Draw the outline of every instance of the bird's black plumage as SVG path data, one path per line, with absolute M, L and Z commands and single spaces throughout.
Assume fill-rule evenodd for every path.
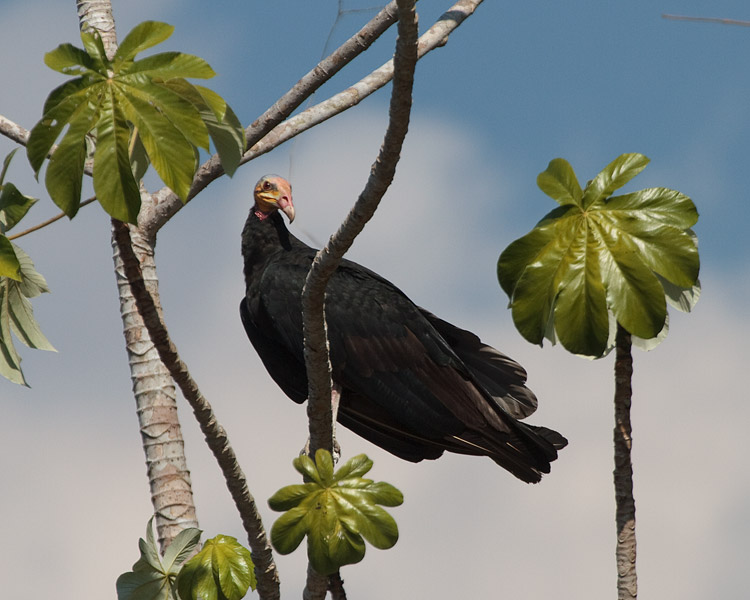
M 518 363 L 481 342 L 474 334 L 449 324 L 415 305 L 395 286 L 372 271 L 345 259 L 331 278 L 326 293 L 326 314 L 333 379 L 341 388 L 338 422 L 402 459 L 413 461 L 438 458 L 445 450 L 463 454 L 486 455 L 524 481 L 537 482 L 567 441 L 556 431 L 519 422 L 534 411 L 538 401 L 525 385 L 526 373 Z M 272 378 L 291 399 L 301 404 L 307 397 L 307 381 L 303 353 L 301 290 L 316 251 L 289 233 L 280 214 L 272 208 L 267 214 L 255 205 L 241 234 L 247 295 L 240 303 L 241 317 L 249 338 Z

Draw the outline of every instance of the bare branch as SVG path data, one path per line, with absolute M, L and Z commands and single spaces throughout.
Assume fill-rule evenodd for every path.
M 5 136 L 21 145 L 25 146 L 27 143 L 29 131 L 12 121 L 1 115 L 0 116 L 0 134 Z
M 305 361 L 308 379 L 308 412 L 311 456 L 320 447 L 332 452 L 335 444 L 333 423 L 331 369 L 329 357 L 324 308 L 325 287 L 344 254 L 372 216 L 394 176 L 404 139 L 408 130 L 412 100 L 412 91 L 417 55 L 418 31 L 414 0 L 398 0 L 399 23 L 394 64 L 394 83 L 391 97 L 389 123 L 382 146 L 364 190 L 337 232 L 326 247 L 317 253 L 307 277 L 302 293 Z M 329 585 L 322 586 L 322 578 L 310 566 L 304 598 L 312 600 L 322 600 Z M 337 597 L 346 597 L 340 575 L 336 581 Z
M 268 133 L 260 136 L 257 142 L 250 146 L 243 157 L 242 165 L 274 149 L 290 139 L 326 120 L 351 108 L 376 91 L 390 82 L 393 77 L 393 60 L 388 62 L 354 85 L 323 102 L 308 109 L 276 126 Z M 472 15 L 483 0 L 459 0 L 437 20 L 435 24 L 420 37 L 418 48 L 419 59 L 431 51 L 446 44 L 449 36 L 467 18 Z M 141 225 L 150 236 L 154 235 L 168 220 L 182 208 L 183 204 L 174 193 L 163 193 L 162 198 L 144 217 Z M 218 157 L 215 155 L 201 166 L 196 173 L 189 197 L 191 199 L 216 179 L 223 174 Z M 296 94 L 296 85 L 287 94 Z M 359 34 L 372 25 L 372 20 Z M 300 104 L 306 97 L 300 98 Z
M 260 597 L 264 599 L 279 599 L 279 581 L 269 542 L 253 497 L 248 490 L 246 481 L 224 429 L 217 421 L 211 407 L 190 375 L 186 364 L 180 359 L 176 347 L 170 338 L 155 304 L 144 283 L 139 262 L 133 250 L 129 225 L 113 219 L 113 234 L 123 262 L 123 268 L 134 296 L 138 310 L 161 360 L 193 410 L 208 445 L 211 449 L 221 469 L 246 531 L 256 569 Z
M 750 27 L 750 21 L 721 18 L 701 17 L 688 16 L 671 14 L 662 14 L 662 18 L 670 20 L 686 21 L 693 22 L 712 23 L 728 25 L 733 25 Z
M 393 0 L 388 4 L 360 30 L 304 76 L 245 130 L 247 147 L 251 148 L 274 128 L 285 119 L 320 87 L 351 61 L 371 46 L 396 20 L 396 2 Z M 153 212 L 142 224 L 152 237 L 183 205 L 174 193 L 170 193 L 162 202 L 156 205 Z M 213 181 L 224 173 L 218 155 L 214 155 L 200 167 L 196 173 L 188 197 L 188 202 Z

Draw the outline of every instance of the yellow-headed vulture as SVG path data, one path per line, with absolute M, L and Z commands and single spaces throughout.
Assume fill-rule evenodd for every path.
M 526 372 L 517 362 L 483 343 L 474 334 L 451 325 L 413 303 L 398 288 L 374 272 L 344 259 L 328 284 L 325 307 L 333 381 L 341 388 L 338 422 L 398 457 L 414 462 L 438 458 L 446 450 L 460 454 L 485 455 L 523 481 L 538 482 L 567 440 L 553 430 L 519 422 L 537 408 L 536 396 L 525 386 Z M 292 400 L 301 404 L 307 397 L 307 380 L 303 354 L 301 291 L 316 251 L 289 233 L 280 212 L 285 213 L 291 222 L 295 215 L 290 184 L 280 176 L 268 175 L 260 179 L 254 190 L 254 202 L 242 234 L 246 295 L 239 308 L 246 332 L 271 377 Z

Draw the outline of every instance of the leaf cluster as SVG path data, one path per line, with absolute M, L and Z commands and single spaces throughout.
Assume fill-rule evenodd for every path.
M 330 452 L 320 449 L 315 453 L 315 461 L 304 455 L 293 460 L 294 468 L 303 475 L 305 483 L 287 486 L 278 491 L 268 501 L 272 510 L 286 512 L 275 521 L 271 533 L 271 540 L 278 553 L 287 554 L 295 550 L 307 535 L 308 560 L 318 573 L 328 575 L 337 572 L 341 566 L 359 562 L 365 555 L 365 539 L 376 548 L 385 549 L 392 547 L 398 540 L 398 530 L 395 520 L 380 505 L 393 507 L 403 503 L 403 494 L 389 483 L 377 482 L 361 477 L 372 468 L 373 462 L 363 454 L 353 457 L 334 473 L 333 462 Z
M 678 191 L 657 187 L 618 196 L 610 195 L 643 170 L 650 160 L 644 155 L 633 153 L 620 155 L 582 189 L 570 164 L 562 158 L 553 159 L 537 179 L 538 187 L 560 205 L 545 216 L 531 232 L 510 244 L 499 258 L 497 271 L 500 284 L 509 297 L 514 322 L 518 330 L 528 341 L 541 345 L 544 336 L 553 341 L 559 338 L 564 347 L 575 354 L 599 358 L 611 349 L 617 322 L 636 338 L 661 340 L 667 332 L 667 301 L 682 310 L 689 310 L 698 299 L 699 258 L 695 233 L 690 228 L 698 221 L 698 213 L 691 199 Z
M 207 88 L 189 83 L 186 78 L 211 78 L 215 73 L 202 58 L 178 52 L 166 52 L 135 60 L 137 54 L 162 42 L 172 34 L 174 27 L 164 23 L 147 21 L 137 25 L 125 38 L 110 61 L 98 33 L 81 32 L 84 49 L 65 43 L 45 55 L 45 62 L 50 68 L 73 77 L 52 91 L 45 102 L 42 118 L 31 131 L 27 146 L 27 156 L 37 176 L 45 159 L 51 154 L 45 177 L 45 183 L 50 196 L 66 215 L 72 218 L 79 209 L 83 175 L 92 157 L 94 191 L 102 207 L 112 216 L 123 221 L 135 222 L 140 206 L 139 181 L 150 162 L 165 183 L 185 202 L 196 170 L 199 148 L 209 150 L 209 137 L 213 140 L 225 170 L 230 176 L 238 166 L 245 144 L 244 132 L 235 114 L 219 95 Z M 59 145 L 53 150 L 54 143 L 62 135 Z
M 28 255 L 5 236 L 6 232 L 15 227 L 37 200 L 23 194 L 10 182 L 5 183 L 5 177 L 15 150 L 5 158 L 0 175 L 0 374 L 14 383 L 26 384 L 20 365 L 21 359 L 13 344 L 12 333 L 27 346 L 31 348 L 54 351 L 54 348 L 43 334 L 34 317 L 32 307 L 28 299 L 49 291 L 45 278 L 35 270 L 33 263 Z
M 133 566 L 132 571 L 122 574 L 116 581 L 118 600 L 239 600 L 245 596 L 249 588 L 255 589 L 256 583 L 253 563 L 249 552 L 234 537 L 219 535 L 205 542 L 202 550 L 188 560 L 199 544 L 201 530 L 194 528 L 185 529 L 179 533 L 161 557 L 153 534 L 152 519 L 148 522 L 146 539 L 139 539 L 140 558 Z
M 120 575 L 116 582 L 118 600 L 178 600 L 176 580 L 182 565 L 198 545 L 201 531 L 195 528 L 189 528 L 180 532 L 166 550 L 163 557 L 161 556 L 153 533 L 152 518 L 148 523 L 146 531 L 146 539 L 139 539 L 140 558 L 133 566 L 132 571 Z

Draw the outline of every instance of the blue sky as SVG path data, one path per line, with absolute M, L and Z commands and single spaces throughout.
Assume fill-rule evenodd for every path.
M 497 255 L 555 205 L 535 187 L 536 176 L 555 156 L 568 158 L 583 183 L 622 152 L 642 152 L 653 163 L 625 189 L 668 186 L 691 196 L 698 207 L 703 296 L 692 315 L 672 314 L 670 335 L 658 349 L 635 355 L 635 473 L 641 594 L 688 599 L 745 597 L 750 473 L 740 450 L 750 416 L 744 382 L 750 274 L 746 227 L 748 196 L 745 176 L 750 150 L 750 80 L 745 59 L 750 49 L 750 28 L 665 21 L 661 12 L 750 19 L 747 3 L 737 2 L 486 2 L 439 48 L 418 64 L 412 125 L 394 185 L 350 255 L 401 286 L 415 301 L 456 324 L 470 328 L 526 366 L 541 409 L 529 420 L 563 431 L 571 442 L 542 484 L 526 487 L 488 461 L 454 456 L 418 465 L 404 464 L 344 431 L 339 434 L 346 456 L 366 452 L 376 461 L 372 475 L 401 487 L 407 502 L 393 511 L 403 534 L 394 550 L 369 552 L 363 564 L 344 570 L 348 592 L 359 598 L 541 597 L 597 598 L 614 593 L 614 521 L 611 476 L 612 359 L 590 362 L 568 355 L 560 347 L 533 348 L 515 332 L 494 272 Z M 112 596 L 116 576 L 133 564 L 150 508 L 121 332 L 106 216 L 93 205 L 78 216 L 20 241 L 54 291 L 35 302 L 35 313 L 58 354 L 22 351 L 31 390 L 0 381 L 4 416 L 0 424 L 0 508 L 4 515 L 0 575 L 8 595 L 68 598 Z M 330 235 L 365 182 L 382 137 L 389 93 L 385 89 L 351 110 L 211 186 L 160 233 L 157 260 L 167 323 L 188 364 L 226 426 L 260 501 L 296 477 L 290 462 L 306 439 L 304 411 L 286 399 L 268 378 L 244 336 L 236 308 L 243 291 L 238 239 L 254 182 L 265 172 L 277 172 L 293 180 L 296 210 L 295 233 L 318 244 Z M 219 74 L 211 83 L 247 125 L 317 62 L 336 16 L 336 2 L 217 2 L 210 7 L 193 0 L 153 2 L 114 2 L 119 36 L 144 19 L 164 20 L 178 28 L 166 46 L 205 57 Z M 29 128 L 38 120 L 45 95 L 61 80 L 41 62 L 44 53 L 62 42 L 79 43 L 74 3 L 0 0 L 0 50 L 4 56 L 0 114 Z M 244 536 L 219 476 L 185 405 L 180 405 L 201 525 L 208 532 Z M 391 57 L 392 32 L 319 92 L 316 102 L 349 85 Z M 7 176 L 26 193 L 43 198 L 26 219 L 29 225 L 57 212 L 19 155 Z M 303 554 L 279 559 L 284 594 L 300 595 L 304 565 Z M 343 16 L 331 38 L 341 43 L 373 13 Z M 422 31 L 449 5 L 423 1 L 419 7 Z M 0 138 L 0 156 L 14 146 Z M 274 515 L 264 508 L 267 527 Z

